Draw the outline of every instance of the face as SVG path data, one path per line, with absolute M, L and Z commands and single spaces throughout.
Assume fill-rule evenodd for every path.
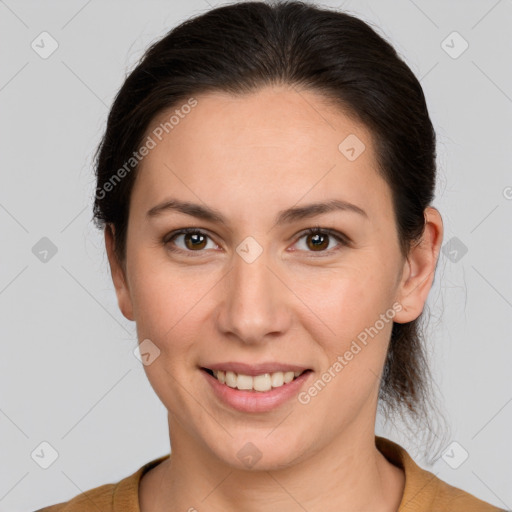
M 112 238 L 107 236 L 107 246 L 120 307 L 125 317 L 136 321 L 139 342 L 145 341 L 155 359 L 144 367 L 152 387 L 168 410 L 173 451 L 182 445 L 196 446 L 201 456 L 242 469 L 247 462 L 242 454 L 261 456 L 258 467 L 268 469 L 290 465 L 374 428 L 378 388 L 393 323 L 413 320 L 421 311 L 432 280 L 427 278 L 420 287 L 415 279 L 431 275 L 438 249 L 429 247 L 409 261 L 400 255 L 390 187 L 378 174 L 370 131 L 313 93 L 280 86 L 237 97 L 218 92 L 196 96 L 197 105 L 158 141 L 141 162 L 130 200 L 125 273 L 121 273 L 111 251 Z M 308 369 L 299 379 L 269 392 L 237 391 L 217 381 L 202 368 L 227 367 L 229 363 L 244 363 L 259 371 L 258 364 L 274 363 L 279 367 Z M 199 209 L 166 208 L 149 211 L 169 200 L 192 203 L 217 215 L 198 214 Z M 307 209 L 311 204 L 341 201 L 353 206 L 329 209 Z M 169 119 L 172 113 L 164 112 L 154 120 L 147 134 Z M 179 233 L 186 228 L 197 230 L 196 234 Z M 308 234 L 308 227 L 321 230 Z

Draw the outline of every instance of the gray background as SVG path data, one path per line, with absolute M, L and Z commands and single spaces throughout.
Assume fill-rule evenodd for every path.
M 90 221 L 94 184 L 91 158 L 104 128 L 108 109 L 125 76 L 148 45 L 185 18 L 220 4 L 211 0 L 151 1 L 0 1 L 0 144 L 0 233 L 1 253 L 0 276 L 1 346 L 0 369 L 0 511 L 27 511 L 68 499 L 85 490 L 126 477 L 147 461 L 169 452 L 166 411 L 154 393 L 134 352 L 136 327 L 119 313 L 101 235 Z M 510 318 L 512 313 L 511 234 L 512 203 L 511 144 L 512 139 L 511 0 L 453 1 L 354 1 L 322 3 L 342 8 L 372 24 L 396 47 L 423 85 L 438 138 L 439 181 L 434 205 L 442 212 L 445 228 L 444 247 L 428 304 L 433 318 L 428 331 L 434 372 L 450 427 L 448 441 L 454 450 L 431 465 L 415 460 L 444 480 L 498 506 L 512 510 L 512 448 L 510 440 L 512 409 Z M 45 30 L 58 42 L 58 49 L 45 60 L 30 46 Z M 58 453 L 58 459 L 45 470 L 32 458 L 33 451 L 50 453 L 41 442 L 48 442 Z M 398 432 L 381 426 L 379 432 L 401 443 L 414 457 L 417 446 Z M 49 243 L 46 236 L 58 251 L 41 260 Z M 465 453 L 470 456 L 456 469 L 450 466 Z

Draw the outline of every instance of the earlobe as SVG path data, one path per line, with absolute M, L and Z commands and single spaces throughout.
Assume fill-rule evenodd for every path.
M 111 274 L 117 297 L 119 307 L 122 313 L 127 319 L 132 321 L 134 320 L 133 309 L 130 293 L 125 273 L 114 251 L 115 244 L 114 235 L 114 226 L 108 223 L 104 230 L 105 244 L 111 272 Z
M 438 210 L 433 207 L 427 207 L 425 211 L 425 224 L 423 236 L 419 242 L 412 246 L 404 264 L 402 278 L 399 288 L 398 300 L 402 306 L 402 310 L 395 315 L 394 321 L 398 323 L 406 323 L 415 320 L 422 312 L 433 282 L 443 236 L 443 227 L 442 218 Z

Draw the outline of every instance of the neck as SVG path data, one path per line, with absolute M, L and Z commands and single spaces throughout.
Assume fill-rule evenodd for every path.
M 242 510 L 249 512 L 295 512 L 301 509 L 310 511 L 331 510 L 342 512 L 364 511 L 379 512 L 397 512 L 403 494 L 404 482 L 403 471 L 389 462 L 376 448 L 374 432 L 349 427 L 331 443 L 312 453 L 301 456 L 288 466 L 271 469 L 240 469 L 227 464 L 212 453 L 204 446 L 199 446 L 183 427 L 170 419 L 171 445 L 178 447 L 172 450 L 171 458 L 158 465 L 152 479 L 152 490 L 144 494 L 154 499 L 141 499 L 141 512 L 151 512 L 159 510 L 228 512 Z

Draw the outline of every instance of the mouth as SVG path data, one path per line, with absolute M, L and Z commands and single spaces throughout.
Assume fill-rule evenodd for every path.
M 281 388 L 289 384 L 303 375 L 312 371 L 311 369 L 296 371 L 285 371 L 267 372 L 255 375 L 249 375 L 228 370 L 213 369 L 202 367 L 200 369 L 213 377 L 222 384 L 233 389 L 265 393 L 277 388 Z

